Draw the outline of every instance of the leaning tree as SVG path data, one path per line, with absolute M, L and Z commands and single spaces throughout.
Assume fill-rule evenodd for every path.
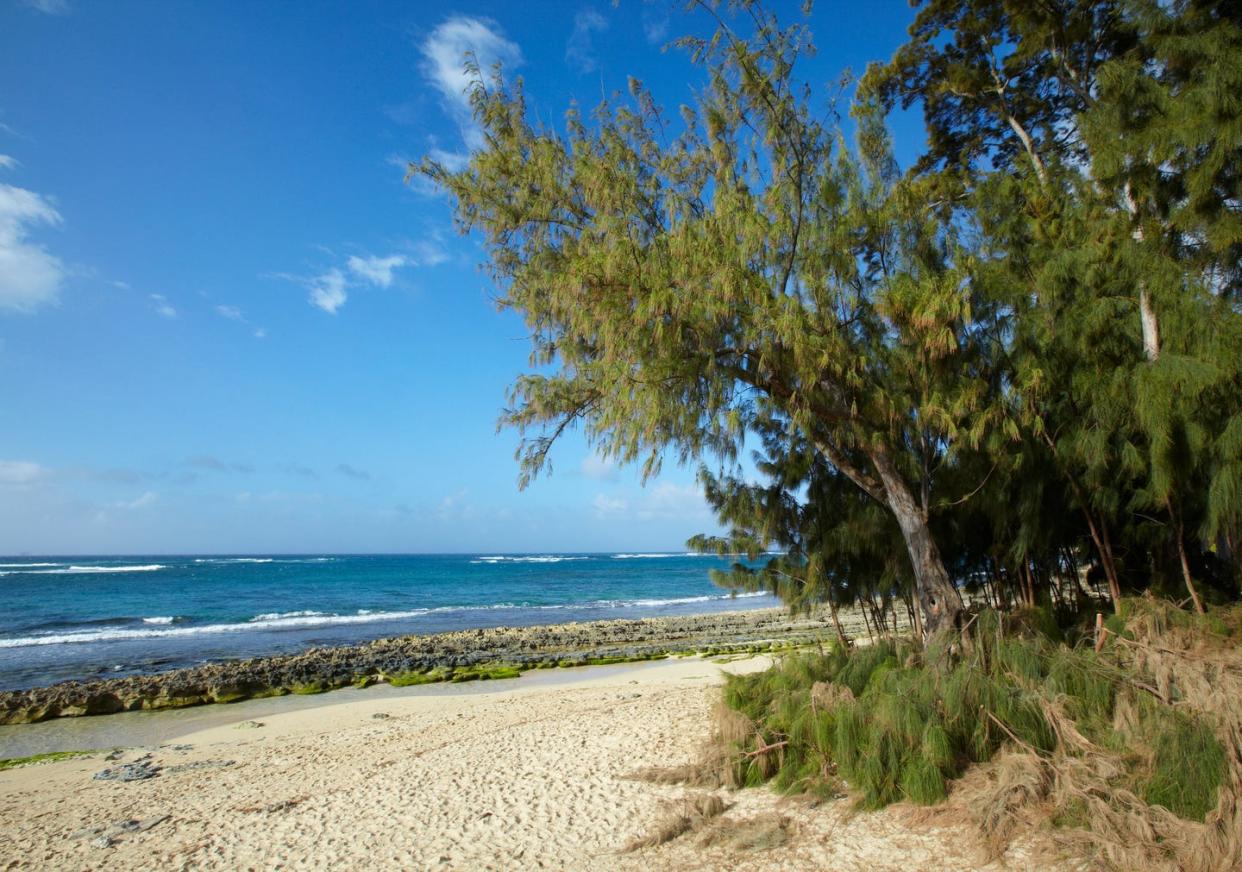
M 522 484 L 542 469 L 559 434 L 578 426 L 601 453 L 655 472 L 667 451 L 683 462 L 707 455 L 734 460 L 756 421 L 780 421 L 786 434 L 890 517 L 906 549 L 925 635 L 938 638 L 958 624 L 962 606 L 933 531 L 932 508 L 963 496 L 944 490 L 959 456 L 1001 429 L 995 356 L 1001 337 L 994 307 L 973 279 L 973 259 L 958 237 L 958 225 L 927 206 L 929 189 L 897 173 L 883 126 L 875 117 L 860 117 L 857 148 L 847 147 L 831 107 L 818 110 L 811 90 L 795 77 L 795 64 L 810 45 L 804 28 L 783 28 L 756 4 L 738 3 L 747 33 L 739 36 L 720 15 L 712 38 L 681 41 L 706 76 L 695 101 L 670 118 L 641 83 L 631 79 L 629 99 L 605 102 L 587 117 L 572 107 L 559 127 L 532 120 L 520 83 L 475 70 L 470 100 L 485 143 L 459 171 L 430 160 L 413 167 L 451 194 L 461 229 L 481 231 L 501 305 L 522 314 L 532 334 L 534 371 L 518 379 L 502 421 L 521 430 Z

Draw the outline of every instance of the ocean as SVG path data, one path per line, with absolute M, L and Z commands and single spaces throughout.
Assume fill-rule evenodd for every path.
M 376 638 L 474 628 L 698 613 L 777 606 L 779 602 L 768 594 L 731 594 L 710 582 L 709 568 L 727 568 L 732 559 L 680 553 L 580 553 L 572 554 L 135 556 L 123 557 L 0 557 L 0 689 L 32 687 L 69 679 L 81 680 L 164 670 L 212 661 L 296 652 L 310 647 L 352 644 Z

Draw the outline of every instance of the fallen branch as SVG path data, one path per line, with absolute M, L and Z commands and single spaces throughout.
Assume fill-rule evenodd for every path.
M 788 745 L 788 740 L 782 740 L 756 749 L 750 752 L 745 753 L 744 756 L 748 758 L 754 757 Z

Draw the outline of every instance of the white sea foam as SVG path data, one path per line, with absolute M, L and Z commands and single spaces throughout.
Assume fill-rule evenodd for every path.
M 621 553 L 612 555 L 612 559 L 645 559 L 678 558 L 713 557 L 719 556 L 714 554 L 707 554 L 695 552 L 680 552 L 668 553 L 662 552 L 660 553 Z
M 0 568 L 29 568 L 50 567 L 61 566 L 61 563 L 47 562 L 35 562 L 31 563 L 0 563 Z
M 161 616 L 142 619 L 148 628 L 116 628 L 74 631 L 56 634 L 0 639 L 0 649 L 67 644 L 74 644 L 190 637 L 199 635 L 358 624 L 424 617 L 429 614 L 516 609 L 541 610 L 574 610 L 608 608 L 646 608 L 732 599 L 732 594 L 658 599 L 604 600 L 556 604 L 502 603 L 470 606 L 452 605 L 401 611 L 375 612 L 364 609 L 353 615 L 328 614 L 310 610 L 261 614 L 245 622 L 196 626 L 168 626 L 176 622 L 175 618 Z M 766 596 L 762 591 L 736 594 L 738 599 Z
M 145 565 L 99 566 L 94 565 L 84 566 L 73 565 L 66 567 L 48 569 L 24 570 L 12 570 L 2 574 L 82 574 L 115 573 L 156 571 L 167 568 L 163 564 L 149 564 Z
M 325 613 L 319 611 L 307 610 L 301 610 L 282 613 L 269 613 L 261 614 L 249 619 L 249 623 L 270 622 L 274 622 L 292 618 L 323 617 L 328 617 Z
M 538 556 L 483 556 L 470 561 L 473 564 L 531 563 L 556 563 L 560 562 L 590 560 L 590 556 L 575 556 L 542 555 Z
M 368 615 L 327 615 L 312 613 L 296 617 L 288 616 L 230 624 L 214 624 L 198 626 L 140 629 L 107 629 L 4 639 L 0 639 L 0 649 L 51 645 L 146 640 L 271 629 L 275 630 L 291 628 L 352 624 L 417 617 L 427 614 L 427 608 L 409 611 L 376 613 Z
M 202 564 L 266 564 L 270 563 L 285 564 L 301 564 L 334 562 L 339 558 L 331 557 L 289 558 L 257 557 L 216 557 L 214 558 L 196 558 L 193 563 Z

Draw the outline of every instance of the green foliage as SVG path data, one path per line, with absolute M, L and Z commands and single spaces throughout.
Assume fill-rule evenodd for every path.
M 1185 592 L 1217 603 L 1238 595 L 1242 573 L 1242 252 L 1242 27 L 1226 3 L 1072 0 L 1052 6 L 983 0 L 921 2 L 908 41 L 858 83 L 852 139 L 797 78 L 798 63 L 812 47 L 807 27 L 785 25 L 757 2 L 700 4 L 715 32 L 679 42 L 703 73 L 691 104 L 665 113 L 638 79 L 588 113 L 571 106 L 562 124 L 547 124 L 528 108 L 522 84 L 471 67 L 471 101 L 484 143 L 459 170 L 429 159 L 410 168 L 446 190 L 463 231 L 480 233 L 500 304 L 524 317 L 532 338 L 531 372 L 517 379 L 501 421 L 520 430 L 521 482 L 547 468 L 555 440 L 574 427 L 602 454 L 655 473 L 666 458 L 702 462 L 699 480 L 726 534 L 692 538 L 695 549 L 752 558 L 712 577 L 733 589 L 771 591 L 798 611 L 820 605 L 864 607 L 874 636 L 891 631 L 898 615 L 919 610 L 928 635 L 956 622 L 958 589 L 1029 612 L 1032 630 L 1054 638 L 1063 619 L 1134 591 Z M 896 164 L 883 118 L 896 106 L 921 108 L 928 130 L 927 150 L 905 174 Z M 756 481 L 737 461 L 755 443 Z
M 974 764 L 988 761 L 1007 743 L 1047 756 L 1058 748 L 1058 737 L 1049 718 L 1048 705 L 1072 719 L 1079 732 L 1123 753 L 1129 767 L 1128 783 L 1149 802 L 1162 804 L 1178 815 L 1199 820 L 1214 804 L 1226 770 L 1223 749 L 1206 723 L 1144 695 L 1133 708 L 1133 722 L 1115 723 L 1115 709 L 1120 692 L 1132 693 L 1138 679 L 1116 660 L 1087 646 L 1074 648 L 1039 634 L 1018 635 L 998 615 L 983 613 L 971 647 L 948 669 L 927 666 L 909 644 L 886 643 L 846 652 L 789 655 L 768 671 L 726 678 L 723 703 L 753 727 L 744 736 L 732 738 L 736 783 L 751 786 L 768 782 L 783 792 L 827 792 L 840 777 L 854 789 L 862 806 L 875 809 L 901 799 L 929 805 L 945 798 L 948 783 Z M 1147 605 L 1130 605 L 1131 620 L 1144 620 L 1164 611 Z M 1151 748 L 1147 755 L 1128 753 L 1131 747 Z
M 1154 761 L 1151 774 L 1143 784 L 1142 795 L 1146 802 L 1163 806 L 1181 817 L 1202 821 L 1207 813 L 1216 807 L 1219 788 L 1226 774 L 1226 762 L 1224 750 L 1208 726 L 1179 713 L 1161 715 L 1153 740 Z

